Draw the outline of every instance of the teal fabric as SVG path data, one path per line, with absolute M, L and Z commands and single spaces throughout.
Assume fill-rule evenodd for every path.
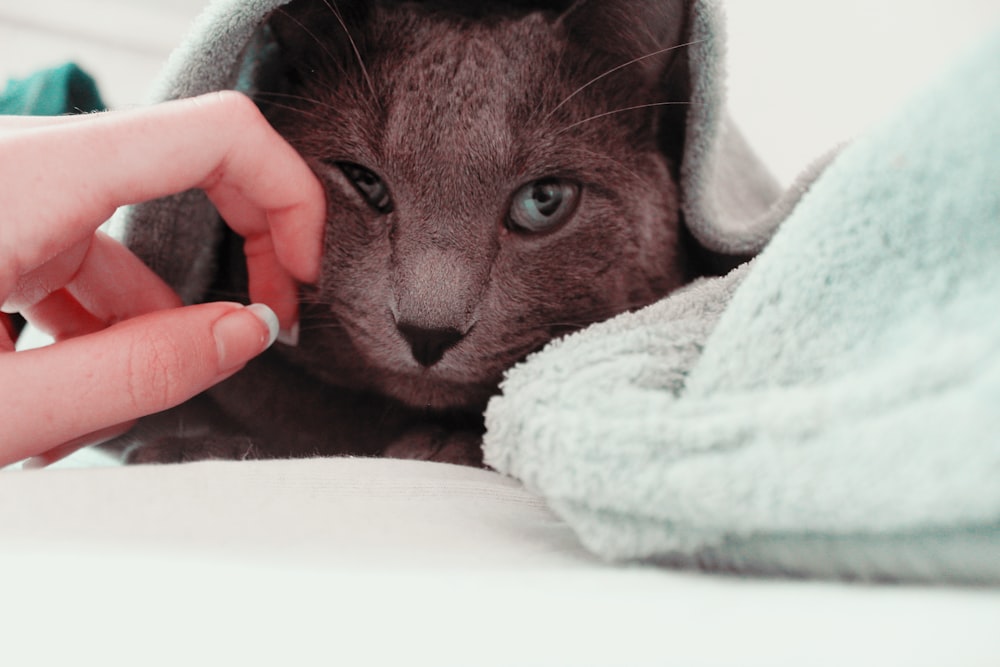
M 610 559 L 644 561 L 773 575 L 1000 584 L 1000 66 L 999 33 L 905 107 L 842 151 L 804 196 L 760 257 L 726 278 L 704 281 L 638 314 L 624 316 L 558 342 L 511 371 L 487 413 L 486 461 L 546 497 L 590 549 Z
M 30 115 L 47 116 L 98 111 L 106 109 L 94 79 L 72 62 L 61 66 L 37 72 L 25 78 L 10 80 L 0 96 L 0 115 Z

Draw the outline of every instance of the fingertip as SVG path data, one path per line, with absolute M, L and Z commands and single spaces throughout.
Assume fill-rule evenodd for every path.
M 303 278 L 304 282 L 314 283 L 319 279 L 321 271 L 324 238 L 327 222 L 328 213 L 327 209 L 326 192 L 316 175 L 312 174 L 315 193 L 309 200 L 312 209 L 307 215 L 313 219 L 310 227 L 313 231 L 312 245 L 313 251 L 313 262 L 309 267 L 311 274 Z
M 249 295 L 252 302 L 267 304 L 277 316 L 280 331 L 290 331 L 298 321 L 298 308 L 299 288 L 294 278 L 286 272 L 272 255 L 248 256 L 249 284 Z
M 297 347 L 299 342 L 300 332 L 300 323 L 297 321 L 288 328 L 280 330 L 277 341 L 285 345 L 291 347 Z
M 271 308 L 263 304 L 253 304 L 246 307 L 238 307 L 225 314 L 212 325 L 212 334 L 216 342 L 218 371 L 221 374 L 237 369 L 269 347 L 276 340 L 280 328 L 277 316 Z
M 268 221 L 272 232 L 274 249 L 280 262 L 293 277 L 302 283 L 313 284 L 319 279 L 321 271 L 323 244 L 323 237 L 326 220 L 325 194 L 320 191 L 319 199 L 309 198 L 308 202 L 285 210 L 272 212 Z M 321 186 L 317 182 L 316 187 L 321 190 Z

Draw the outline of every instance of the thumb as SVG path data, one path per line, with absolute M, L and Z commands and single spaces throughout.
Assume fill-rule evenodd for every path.
M 4 399 L 0 403 L 0 465 L 34 456 L 78 437 L 176 406 L 241 369 L 246 362 L 272 345 L 278 331 L 277 317 L 267 306 L 256 304 L 246 307 L 231 303 L 211 303 L 147 314 L 115 325 L 107 329 L 39 349 L 0 355 L 0 376 L 3 380 Z

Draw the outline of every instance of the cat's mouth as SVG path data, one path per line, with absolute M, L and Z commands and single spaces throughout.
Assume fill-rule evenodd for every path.
M 500 378 L 477 382 L 467 382 L 448 379 L 431 369 L 423 369 L 414 373 L 387 373 L 380 383 L 383 392 L 412 407 L 433 410 L 448 410 L 453 409 L 482 410 L 491 396 L 496 393 Z
M 497 392 L 504 370 L 527 354 L 516 354 L 516 358 L 510 360 L 506 354 L 490 359 L 483 358 L 475 352 L 476 341 L 464 340 L 445 350 L 440 350 L 442 343 L 428 344 L 430 349 L 414 349 L 410 342 L 398 345 L 387 355 L 384 348 L 362 352 L 368 359 L 371 371 L 367 375 L 376 390 L 415 408 L 437 410 L 484 410 L 487 402 Z
M 453 351 L 448 351 L 440 361 L 430 365 L 422 364 L 411 356 L 405 345 L 383 340 L 380 344 L 364 345 L 352 340 L 348 345 L 342 338 L 339 345 L 331 345 L 328 339 L 323 341 L 303 340 L 298 348 L 286 349 L 284 355 L 296 359 L 295 363 L 326 383 L 347 388 L 364 389 L 390 397 L 414 408 L 436 410 L 481 410 L 496 391 L 503 372 L 502 368 L 491 372 L 463 358 L 461 362 L 448 356 L 459 356 Z
M 535 340 L 490 357 L 488 362 L 484 359 L 473 360 L 460 354 L 462 349 L 455 349 L 455 359 L 446 354 L 441 362 L 429 367 L 408 361 L 395 366 L 382 368 L 374 374 L 378 379 L 378 390 L 412 407 L 435 410 L 462 410 L 483 412 L 490 398 L 499 393 L 499 386 L 506 370 L 522 362 L 532 353 L 542 348 L 550 338 Z
M 552 337 L 550 332 L 536 331 L 532 335 L 511 337 L 493 323 L 477 322 L 461 332 L 402 326 L 393 318 L 352 317 L 339 313 L 330 321 L 331 307 L 314 302 L 302 305 L 303 334 L 298 348 L 286 348 L 282 353 L 299 366 L 326 383 L 347 388 L 362 389 L 387 396 L 417 409 L 480 411 L 497 391 L 504 371 L 544 345 Z

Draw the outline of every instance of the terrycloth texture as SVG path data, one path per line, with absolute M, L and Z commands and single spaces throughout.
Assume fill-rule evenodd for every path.
M 61 66 L 37 72 L 23 79 L 11 79 L 0 95 L 0 115 L 30 115 L 49 116 L 105 110 L 105 106 L 100 96 L 95 82 L 89 75 L 72 62 Z
M 723 98 L 724 74 L 724 45 L 723 24 L 718 0 L 691 0 L 689 26 L 692 97 L 687 130 L 686 151 L 682 166 L 682 203 L 689 228 L 702 245 L 718 254 L 745 258 L 759 251 L 804 188 L 795 186 L 784 196 L 725 113 Z M 132 208 L 126 219 L 128 245 L 189 302 L 198 301 L 210 286 L 215 268 L 214 253 L 221 230 L 215 211 L 202 195 L 194 192 Z M 269 13 L 288 0 L 216 0 L 202 13 L 185 42 L 172 54 L 154 97 L 159 101 L 236 87 L 245 68 L 243 60 L 259 26 Z
M 947 76 L 845 150 L 818 179 L 760 257 L 734 276 L 703 282 L 638 314 L 626 315 L 559 342 L 512 371 L 487 413 L 486 461 L 544 495 L 591 549 L 610 559 L 636 559 L 762 573 L 1000 584 L 1000 122 L 1000 33 Z

